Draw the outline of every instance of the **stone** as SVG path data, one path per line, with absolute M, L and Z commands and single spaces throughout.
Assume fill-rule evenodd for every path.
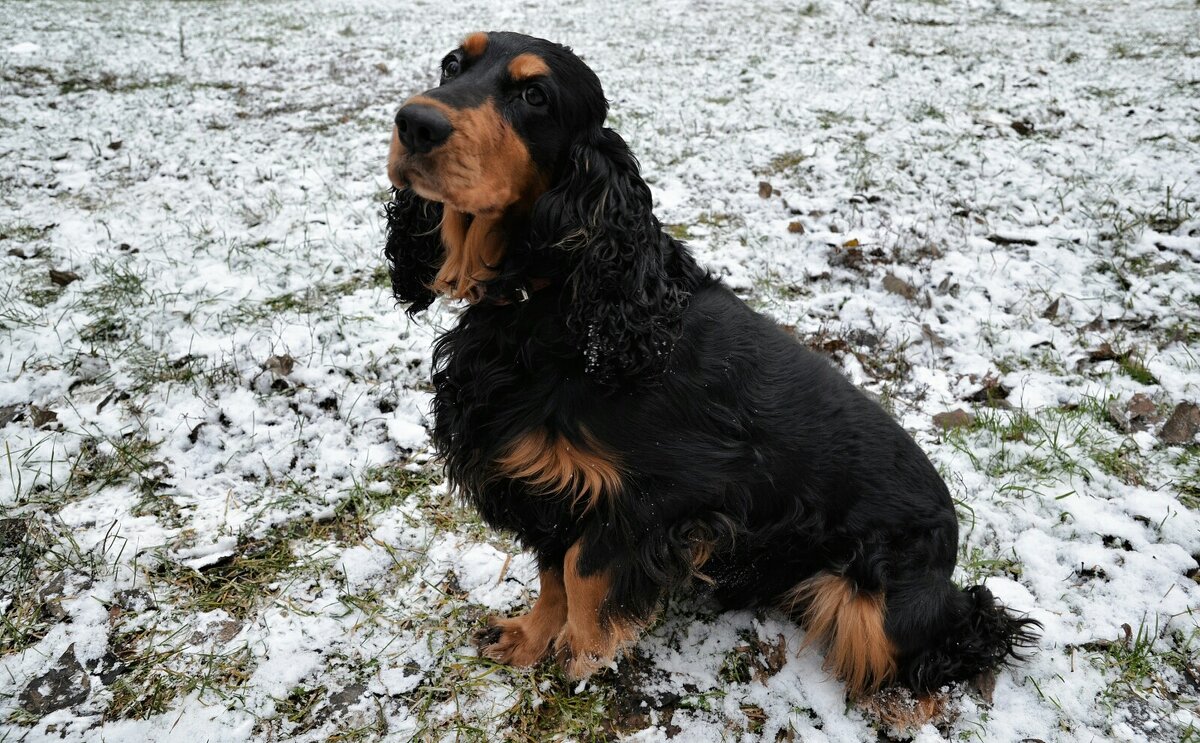
M 75 657 L 74 643 L 62 655 L 51 669 L 44 674 L 33 679 L 20 694 L 19 702 L 22 709 L 33 716 L 40 718 L 53 712 L 69 708 L 85 701 L 90 693 L 90 682 L 89 675 Z
M 328 699 L 330 711 L 335 715 L 343 713 L 351 706 L 358 702 L 366 691 L 366 686 L 362 684 L 357 683 L 346 686 L 342 691 L 331 694 Z

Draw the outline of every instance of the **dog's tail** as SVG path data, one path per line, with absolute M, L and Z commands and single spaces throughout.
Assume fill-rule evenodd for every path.
M 1008 611 L 983 585 L 960 590 L 946 575 L 930 573 L 894 581 L 883 591 L 863 591 L 848 577 L 821 572 L 803 581 L 783 596 L 783 607 L 801 620 L 807 631 L 804 645 L 817 644 L 826 648 L 826 668 L 846 683 L 850 697 L 861 698 L 885 686 L 899 684 L 920 695 L 929 694 L 952 682 L 971 680 L 1002 665 L 1025 658 L 1025 651 L 1034 646 L 1040 622 Z
M 898 596 L 896 602 L 889 596 L 889 632 L 898 645 L 909 650 L 898 655 L 897 681 L 919 693 L 934 691 L 951 682 L 970 680 L 1012 662 L 1023 660 L 1036 644 L 1040 622 L 1013 612 L 1000 603 L 985 586 L 974 586 L 963 590 L 944 578 L 934 586 L 927 583 L 920 592 L 923 596 Z M 940 617 L 930 617 L 930 607 L 941 607 Z M 933 619 L 923 626 L 913 625 L 912 619 Z M 924 602 L 924 607 L 913 607 L 914 600 Z

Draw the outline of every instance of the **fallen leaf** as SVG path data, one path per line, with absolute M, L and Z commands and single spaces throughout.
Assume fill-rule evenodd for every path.
M 1184 402 L 1177 405 L 1160 432 L 1159 437 L 1165 444 L 1191 444 L 1200 430 L 1200 406 L 1188 402 Z
M 994 671 L 990 670 L 986 670 L 979 674 L 970 681 L 971 686 L 985 703 L 992 704 L 996 682 L 996 675 Z
M 933 346 L 939 348 L 944 347 L 949 343 L 946 339 L 938 334 L 925 322 L 921 327 L 923 337 L 930 342 Z
M 888 292 L 899 295 L 910 300 L 914 299 L 917 293 L 917 289 L 907 282 L 892 274 L 887 274 L 883 280 L 883 286 Z
M 263 367 L 279 377 L 285 377 L 291 374 L 294 368 L 295 361 L 289 354 L 271 356 L 263 363 Z
M 1029 136 L 1035 132 L 1035 125 L 1031 122 L 1023 120 L 1016 120 L 1011 123 L 1011 128 L 1022 136 Z
M 1114 351 L 1109 343 L 1104 342 L 1096 349 L 1089 353 L 1088 359 L 1093 362 L 1118 360 L 1121 356 Z
M 81 278 L 77 273 L 70 271 L 62 271 L 54 269 L 49 269 L 49 277 L 52 283 L 61 287 L 65 287 Z
M 19 404 L 5 406 L 0 406 L 0 428 L 19 418 L 23 411 L 23 406 Z
M 1033 246 L 1037 244 L 1036 240 L 1027 238 L 1009 237 L 997 234 L 987 235 L 986 239 L 995 244 L 1000 245 L 1016 245 Z
M 41 428 L 57 421 L 58 417 L 57 413 L 50 409 L 41 407 L 34 405 L 29 405 L 29 416 L 35 428 Z
M 974 415 L 962 409 L 955 409 L 957 410 L 937 414 L 933 416 L 933 423 L 944 430 L 948 430 L 965 427 L 971 425 L 975 419 Z

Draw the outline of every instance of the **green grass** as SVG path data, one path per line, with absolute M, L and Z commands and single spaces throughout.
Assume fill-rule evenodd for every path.
M 998 495 L 1020 500 L 1030 496 L 1062 498 L 1074 493 L 1077 485 L 1091 483 L 1096 468 L 1121 477 L 1140 477 L 1140 463 L 1122 439 L 1115 437 L 1107 422 L 1107 413 L 1094 398 L 1079 406 L 1031 411 L 980 408 L 971 426 L 946 431 L 945 438 L 948 444 L 969 458 L 974 468 L 996 481 Z
M 196 611 L 226 610 L 239 619 L 254 615 L 262 604 L 271 600 L 282 588 L 275 582 L 282 577 L 287 581 L 298 580 L 301 571 L 296 569 L 304 559 L 294 552 L 292 541 L 277 532 L 263 537 L 240 540 L 235 555 L 199 570 L 165 561 L 154 576 L 156 582 L 168 584 L 178 593 L 178 602 L 189 606 Z
M 967 577 L 966 584 L 973 585 L 981 583 L 988 577 L 1005 577 L 1019 581 L 1024 573 L 1024 567 L 1014 554 L 1010 556 L 994 555 L 979 547 L 970 546 L 964 542 L 960 551 L 964 554 L 960 557 L 959 565 Z
M 11 241 L 14 243 L 30 243 L 46 234 L 47 228 L 41 227 L 37 227 L 26 222 L 19 221 L 0 225 L 0 245 L 5 241 Z
M 1171 487 L 1175 491 L 1183 505 L 1194 510 L 1200 510 L 1200 446 L 1190 446 L 1184 448 L 1177 456 L 1173 463 L 1177 469 L 1178 474 L 1171 483 Z
M 18 214 L 0 227 L 0 255 L 17 248 L 0 299 L 0 330 L 44 331 L 57 338 L 11 368 L 40 381 L 70 377 L 54 402 L 65 430 L 20 428 L 27 441 L 2 450 L 20 500 L 0 517 L 0 656 L 37 653 L 46 634 L 72 630 L 55 580 L 85 602 L 120 583 L 151 593 L 158 608 L 131 609 L 104 598 L 105 655 L 122 670 L 91 698 L 103 721 L 177 716 L 194 695 L 213 709 L 255 716 L 254 736 L 272 741 L 307 735 L 333 741 L 378 740 L 400 707 L 417 719 L 416 739 L 609 741 L 657 722 L 669 734 L 676 709 L 722 724 L 726 738 L 756 737 L 778 721 L 742 693 L 761 681 L 771 653 L 753 632 L 743 630 L 725 653 L 706 658 L 720 685 L 710 691 L 676 684 L 677 701 L 650 700 L 641 689 L 663 685 L 656 662 L 633 655 L 580 690 L 549 663 L 527 670 L 503 668 L 463 650 L 488 613 L 464 591 L 453 571 L 431 569 L 432 548 L 446 537 L 518 552 L 442 486 L 436 462 L 326 473 L 321 447 L 361 433 L 388 452 L 387 419 L 398 407 L 358 408 L 428 389 L 428 359 L 413 361 L 409 338 L 372 346 L 365 361 L 345 352 L 369 328 L 399 335 L 431 330 L 392 322 L 372 213 L 389 192 L 362 183 L 362 152 L 327 156 L 339 134 L 385 146 L 387 118 L 370 86 L 403 87 L 408 69 L 375 70 L 369 19 L 344 9 L 333 18 L 261 13 L 225 40 L 248 48 L 214 80 L 192 74 L 199 45 L 176 57 L 173 27 L 152 42 L 171 59 L 127 73 L 106 73 L 104 61 L 3 67 L 0 76 L 21 96 L 132 106 L 113 119 L 116 132 L 148 102 L 160 114 L 193 102 L 207 111 L 183 160 L 126 136 L 120 153 L 98 138 L 87 189 L 57 189 L 52 203 L 15 181 L 0 186 Z M 863 56 L 893 61 L 871 87 L 900 108 L 847 106 L 820 85 L 793 110 L 764 108 L 736 136 L 780 129 L 779 145 L 752 165 L 799 214 L 813 214 L 808 235 L 788 237 L 782 198 L 733 200 L 734 212 L 701 212 L 720 183 L 701 180 L 670 235 L 752 255 L 753 303 L 792 325 L 793 334 L 865 375 L 865 384 L 906 423 L 937 408 L 929 370 L 962 387 L 964 349 L 1000 373 L 1086 388 L 1143 384 L 1165 410 L 1176 402 L 1168 369 L 1198 343 L 1196 292 L 1174 290 L 1187 259 L 1143 242 L 1144 230 L 1184 234 L 1198 215 L 1194 184 L 1111 166 L 1117 145 L 1064 169 L 1042 140 L 973 125 L 959 135 L 932 137 L 905 122 L 932 122 L 995 111 L 993 86 L 966 93 L 953 80 L 939 89 L 894 90 L 904 67 L 920 65 L 922 80 L 979 62 L 962 29 L 1006 19 L 977 10 L 950 21 L 940 0 L 893 9 L 855 0 L 850 10 L 819 1 L 800 5 L 776 26 L 778 33 L 837 36 L 847 19 Z M 1070 513 L 1143 487 L 1171 511 L 1200 508 L 1200 447 L 1157 447 L 1121 431 L 1098 398 L 1034 411 L 977 408 L 975 422 L 932 445 L 948 478 L 968 469 L 988 504 L 963 497 L 964 519 L 1000 510 L 1068 520 Z M 1023 221 L 1026 206 L 1051 225 L 1079 234 L 1097 272 L 1093 294 L 1065 297 L 1052 342 L 1009 354 L 1011 330 L 1036 331 L 1041 309 L 1059 297 L 1059 287 L 1030 286 L 1013 308 L 996 304 L 975 348 L 954 348 L 921 335 L 921 325 L 980 300 L 986 281 L 963 272 L 900 315 L 866 314 L 882 338 L 868 346 L 815 328 L 844 321 L 893 263 L 922 272 L 972 235 Z M 1176 681 L 1197 664 L 1195 633 L 1166 632 L 1166 618 L 1113 617 L 1132 631 L 1076 650 L 1103 672 L 1112 720 L 1143 698 L 1194 707 L 1194 690 Z M 1112 83 L 1132 76 L 1096 75 L 1086 120 L 1045 127 L 1075 147 L 1099 127 L 1120 141 L 1127 126 L 1110 126 L 1130 108 L 1164 123 L 1145 132 L 1157 152 L 1181 154 L 1200 138 L 1172 112 L 1198 81 L 1140 75 L 1146 89 Z M 1103 39 L 1075 52 L 1060 40 L 1002 115 L 1054 122 L 1052 95 L 1063 74 L 1120 57 L 1122 70 L 1141 74 L 1141 57 L 1194 58 L 1197 45 L 1166 36 Z M 661 115 L 633 88 L 615 103 L 611 123 L 635 145 L 653 178 L 706 159 L 712 135 L 731 136 L 722 123 Z M 333 618 L 346 628 L 322 640 L 318 669 L 250 710 L 245 690 L 263 646 L 259 635 L 277 616 Z M 816 250 L 823 225 L 867 231 L 856 267 L 809 279 L 771 269 L 772 250 Z M 1111 363 L 1077 369 L 1073 362 L 1099 342 L 1082 327 L 1100 306 L 1140 306 L 1130 294 L 1145 286 L 1179 304 L 1137 328 L 1115 322 L 1104 338 L 1121 352 Z M 1028 566 L 982 525 L 964 545 L 960 566 L 971 583 L 994 577 L 1028 582 Z M 1058 208 L 996 185 L 1025 174 L 997 170 L 994 183 L 954 177 L 982 162 L 1021 162 L 1059 193 Z M 346 685 L 370 685 L 395 659 L 422 682 L 397 697 L 368 692 L 354 715 L 339 716 L 334 698 Z M 193 525 L 198 500 L 185 452 L 200 436 L 202 453 L 231 457 L 209 481 L 227 500 Z M 1068 735 L 1083 723 L 1067 719 L 1054 678 L 1020 678 L 1018 687 L 1034 686 L 1052 716 L 1046 735 Z M 705 53 L 754 79 L 769 78 L 795 62 L 773 55 L 768 46 L 751 56 Z M 234 554 L 197 570 L 179 564 L 175 551 L 209 542 L 217 534 L 237 537 Z M 225 616 L 250 642 L 194 641 L 189 623 L 203 610 Z M 58 212 L 109 237 L 73 246 L 29 215 Z M 253 398 L 252 450 L 219 447 L 234 435 L 224 406 Z M 238 279 L 182 297 L 163 287 L 191 285 L 190 267 L 210 259 Z M 314 27 L 330 29 L 322 56 L 296 67 L 283 52 Z M 186 186 L 162 178 L 163 192 L 138 205 L 127 198 L 162 159 Z M 979 705 L 947 734 L 988 740 L 991 712 Z M 264 358 L 295 353 L 306 368 L 273 388 Z M 363 581 L 337 559 L 349 549 L 388 563 Z M 120 524 L 87 524 L 93 513 L 137 525 L 157 543 L 125 543 Z M 717 622 L 708 609 L 671 607 L 675 627 Z M 701 109 L 745 107 L 746 90 L 713 92 Z M 33 120 L 15 99 L 0 128 L 20 134 Z M 231 171 L 213 160 L 250 147 L 264 155 Z M 84 280 L 65 290 L 48 283 L 48 268 L 76 270 Z M 799 70 L 827 80 L 828 55 L 806 55 Z M 657 135 L 688 143 L 666 154 L 644 150 Z M 388 642 L 422 643 L 421 667 Z M 94 549 L 80 546 L 76 531 L 109 531 Z M 634 54 L 650 70 L 664 58 L 657 46 Z M 1131 549 L 1121 537 L 1084 535 L 1113 550 Z M 918 201 L 926 223 L 910 229 L 903 216 Z M 1129 516 L 1152 539 L 1158 517 Z M 178 331 L 190 328 L 199 342 L 181 350 Z M 99 377 L 84 373 L 91 355 L 103 361 Z M 798 707 L 791 713 L 820 725 L 820 715 Z M 680 634 L 673 627 L 664 643 L 681 652 Z M 507 700 L 486 718 L 479 704 Z M 789 127 L 796 112 L 809 127 Z
M 371 270 L 357 272 L 341 280 L 314 283 L 300 290 L 279 294 L 260 301 L 251 301 L 244 303 L 221 315 L 220 320 L 222 327 L 231 328 L 259 323 L 282 316 L 291 315 L 310 316 L 321 319 L 340 317 L 344 320 L 354 320 L 352 316 L 341 314 L 337 307 L 337 299 L 363 289 L 391 286 L 385 265 L 380 264 Z
M 210 702 L 217 703 L 234 698 L 253 670 L 250 649 L 244 646 L 227 653 L 202 652 L 185 650 L 193 631 L 185 626 L 166 633 L 151 629 L 131 629 L 125 632 L 119 627 L 109 638 L 110 658 L 127 670 L 116 678 L 109 688 L 111 696 L 104 713 L 106 718 L 119 719 L 126 718 L 145 719 L 168 711 L 176 700 L 193 693 Z
M 773 173 L 783 173 L 796 167 L 802 163 L 807 159 L 807 155 L 801 150 L 792 150 L 780 154 L 773 157 L 769 163 L 768 168 L 768 172 Z
M 1169 672 L 1182 673 L 1189 668 L 1194 668 L 1198 658 L 1196 643 L 1199 630 L 1193 629 L 1189 635 L 1181 632 L 1166 633 L 1162 619 L 1156 616 L 1152 619 L 1143 616 L 1135 627 L 1130 623 L 1124 623 L 1116 640 L 1101 640 L 1085 644 L 1082 648 L 1088 652 L 1091 664 L 1107 673 L 1108 687 L 1101 695 L 1103 702 L 1113 707 L 1128 703 L 1132 699 L 1156 698 L 1171 704 L 1178 698 L 1178 693 L 1166 676 Z
M 58 82 L 58 92 L 62 95 L 98 90 L 112 94 L 125 93 L 154 89 L 163 89 L 175 87 L 183 83 L 184 78 L 177 75 L 167 75 L 151 78 L 123 78 L 113 73 L 104 72 L 94 76 L 82 73 L 68 77 Z

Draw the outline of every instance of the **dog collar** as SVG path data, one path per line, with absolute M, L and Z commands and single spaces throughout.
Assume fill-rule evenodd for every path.
M 527 303 L 534 293 L 550 286 L 551 280 L 547 278 L 536 277 L 518 284 L 509 291 L 503 292 L 496 296 L 485 295 L 485 299 L 496 305 L 503 306 L 513 304 Z

